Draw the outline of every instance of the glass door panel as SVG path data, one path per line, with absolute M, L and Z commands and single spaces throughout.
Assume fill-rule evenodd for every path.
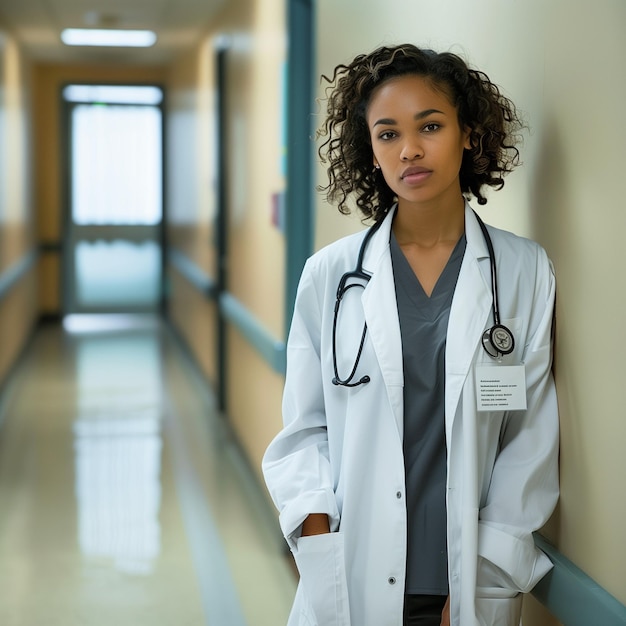
M 70 148 L 69 214 L 65 261 L 65 313 L 155 311 L 161 301 L 162 281 L 161 237 L 162 217 L 162 112 L 160 106 L 151 103 L 143 104 L 136 102 L 138 87 L 104 87 L 92 86 L 76 96 L 69 86 L 64 93 L 66 99 L 78 98 L 103 99 L 103 94 L 111 101 L 71 102 L 68 107 L 69 116 Z M 124 89 L 128 94 L 130 103 L 124 104 Z M 154 93 L 154 87 L 146 87 L 151 98 Z
M 83 240 L 75 245 L 75 264 L 76 298 L 78 306 L 99 309 L 115 307 L 117 309 L 132 307 L 154 306 L 159 302 L 161 257 L 160 246 L 152 240 L 139 243 L 119 239 L 112 241 L 100 240 L 92 242 Z

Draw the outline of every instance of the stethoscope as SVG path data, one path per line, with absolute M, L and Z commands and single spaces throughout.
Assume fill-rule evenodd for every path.
M 334 372 L 332 383 L 339 386 L 354 387 L 370 382 L 370 378 L 367 374 L 354 382 L 354 378 L 361 358 L 367 331 L 367 323 L 364 322 L 359 345 L 354 364 L 348 376 L 343 380 L 339 375 L 337 361 L 336 339 L 338 318 L 341 301 L 350 288 L 357 287 L 364 289 L 371 278 L 371 274 L 363 270 L 363 260 L 367 245 L 384 220 L 380 220 L 369 229 L 364 238 L 359 250 L 355 269 L 343 274 L 338 284 L 332 331 L 332 356 Z M 487 247 L 490 261 L 492 289 L 492 313 L 494 323 L 492 327 L 484 331 L 482 338 L 482 345 L 486 352 L 493 358 L 500 359 L 514 350 L 515 343 L 512 331 L 500 322 L 497 281 L 497 272 L 494 249 L 491 238 L 485 225 L 481 218 L 475 213 Z M 347 282 L 352 280 L 361 282 Z

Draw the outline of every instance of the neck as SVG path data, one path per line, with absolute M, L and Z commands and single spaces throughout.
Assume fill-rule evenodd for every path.
M 458 200 L 443 206 L 418 206 L 411 203 L 399 202 L 393 225 L 393 230 L 399 245 L 410 244 L 415 244 L 421 247 L 432 247 L 445 242 L 451 242 L 456 243 L 464 232 L 465 224 L 464 213 L 465 201 L 461 195 Z

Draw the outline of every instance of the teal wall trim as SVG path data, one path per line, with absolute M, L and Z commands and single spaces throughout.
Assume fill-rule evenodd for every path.
M 593 624 L 602 624 L 602 626 L 626 626 L 626 607 L 564 556 L 542 536 L 535 534 L 535 544 L 554 562 L 554 568 L 535 586 L 532 593 L 559 621 L 567 626 L 589 626 Z
M 178 271 L 189 282 L 208 297 L 215 297 L 216 291 L 216 283 L 208 276 L 191 260 L 183 253 L 176 249 L 170 248 L 167 252 L 167 259 Z
M 287 178 L 285 212 L 286 253 L 285 302 L 286 337 L 291 320 L 300 275 L 305 262 L 312 252 L 313 242 L 314 189 L 313 168 L 314 145 L 311 139 L 313 132 L 314 84 L 315 18 L 314 3 L 310 0 L 287 0 L 288 53 L 287 68 L 287 129 L 286 140 L 287 144 L 286 165 Z
M 36 268 L 36 264 L 38 257 L 38 253 L 36 248 L 25 254 L 17 261 L 11 265 L 4 271 L 0 273 L 0 302 L 4 299 L 14 286 L 18 284 L 24 277 L 29 272 Z M 5 404 L 12 375 L 21 359 L 25 353 L 33 336 L 33 327 L 26 335 L 17 355 L 13 359 L 4 375 L 0 380 L 0 427 L 2 424 Z
M 272 336 L 243 304 L 230 294 L 224 292 L 219 299 L 219 306 L 226 319 L 236 327 L 246 339 L 263 357 L 266 361 L 277 373 L 284 374 L 286 367 L 286 353 L 285 344 Z
M 37 250 L 32 250 L 21 257 L 17 262 L 13 263 L 10 267 L 0 274 L 0 300 L 3 299 L 12 288 L 34 265 L 38 256 Z
M 168 254 L 168 260 L 182 276 L 208 299 L 217 300 L 221 312 L 227 321 L 235 326 L 244 337 L 276 372 L 284 375 L 286 367 L 286 348 L 283 342 L 275 338 L 249 310 L 231 294 L 224 292 L 218 296 L 214 281 L 209 277 L 183 253 L 177 250 L 169 249 Z

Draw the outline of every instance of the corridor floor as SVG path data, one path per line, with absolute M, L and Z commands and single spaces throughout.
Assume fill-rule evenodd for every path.
M 0 622 L 1 626 L 277 626 L 285 624 L 295 585 L 273 514 L 224 422 L 215 409 L 212 397 L 176 341 L 154 318 L 133 318 L 131 328 L 68 331 L 53 325 L 42 326 L 0 396 Z

